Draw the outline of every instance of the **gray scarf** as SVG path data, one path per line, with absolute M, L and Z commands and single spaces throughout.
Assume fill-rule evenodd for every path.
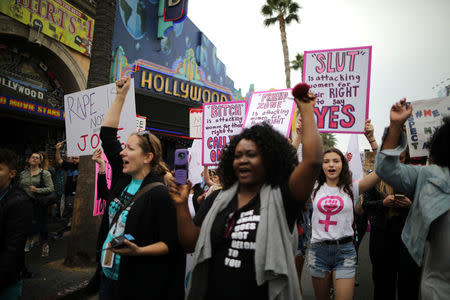
M 297 231 L 290 232 L 287 222 L 280 187 L 273 188 L 265 183 L 260 191 L 260 221 L 256 235 L 255 260 L 256 281 L 259 286 L 268 281 L 268 300 L 291 300 L 302 299 L 300 292 L 294 259 L 298 241 Z M 236 194 L 239 185 L 237 181 L 232 187 L 219 193 L 203 222 L 198 240 L 195 248 L 193 270 L 189 284 L 189 289 L 186 299 L 193 300 L 201 300 L 205 298 L 208 282 L 208 260 L 212 255 L 212 248 L 210 234 L 213 223 L 218 213 L 227 207 Z

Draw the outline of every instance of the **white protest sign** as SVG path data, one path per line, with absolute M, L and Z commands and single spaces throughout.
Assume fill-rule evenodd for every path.
M 218 165 L 221 153 L 232 137 L 240 133 L 241 132 L 246 110 L 246 105 L 245 101 L 234 101 L 230 102 L 214 103 L 203 104 L 203 127 L 202 150 L 202 165 Z
M 203 112 L 202 108 L 190 108 L 189 111 L 189 136 L 190 138 L 201 139 L 202 137 L 202 122 Z
M 142 116 L 136 115 L 136 128 L 137 132 L 138 132 L 146 130 L 146 119 L 148 119 L 144 116 Z
M 441 121 L 444 116 L 450 115 L 450 97 L 446 97 L 444 98 L 437 98 L 428 100 L 412 101 L 413 110 L 412 114 L 406 123 L 407 138 L 409 147 L 410 157 L 429 156 L 429 146 L 428 141 L 437 128 L 441 125 Z
M 192 145 L 192 147 L 188 149 L 189 153 L 189 174 L 188 172 L 189 179 L 193 185 L 198 184 L 196 183 L 201 183 L 202 179 L 201 173 L 203 172 L 204 168 L 202 165 L 202 140 L 200 139 L 194 139 Z
M 92 155 L 95 149 L 102 145 L 99 136 L 101 125 L 108 110 L 115 98 L 116 94 L 116 88 L 115 83 L 106 85 L 70 94 L 64 96 L 65 112 L 65 120 L 67 144 L 67 156 L 74 156 Z M 134 79 L 131 79 L 130 88 L 121 112 L 118 135 L 121 143 L 125 143 L 129 135 L 136 131 L 136 117 L 135 102 Z
M 294 111 L 296 105 L 290 89 L 284 89 L 282 90 L 277 90 L 252 93 L 249 103 L 248 112 L 244 124 L 244 128 L 247 128 L 259 123 L 266 122 L 271 125 L 276 130 L 288 138 L 292 122 Z
M 310 51 L 304 51 L 303 81 L 309 84 L 311 88 L 310 91 L 316 95 L 317 99 L 317 103 L 314 111 L 317 122 L 318 130 L 322 132 L 357 133 L 364 133 L 365 121 L 368 116 L 372 46 L 363 47 Z

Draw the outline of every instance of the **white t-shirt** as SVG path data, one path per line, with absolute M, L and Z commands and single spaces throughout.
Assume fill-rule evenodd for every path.
M 329 187 L 325 182 L 317 192 L 315 197 L 313 200 L 313 211 L 311 223 L 312 231 L 311 243 L 313 243 L 328 240 L 335 240 L 354 235 L 354 231 L 352 227 L 354 219 L 353 208 L 353 202 L 349 195 L 344 190 L 337 187 Z M 355 181 L 352 185 L 352 189 L 354 198 L 359 196 L 359 191 L 358 187 L 359 181 Z

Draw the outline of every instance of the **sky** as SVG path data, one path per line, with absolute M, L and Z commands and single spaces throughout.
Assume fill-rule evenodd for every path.
M 294 22 L 287 26 L 287 36 L 290 60 L 295 59 L 295 54 L 310 50 L 317 50 L 364 46 L 372 46 L 372 62 L 369 116 L 375 128 L 375 137 L 380 144 L 383 130 L 389 123 L 389 110 L 392 104 L 404 97 L 411 101 L 437 98 L 437 88 L 450 84 L 450 0 L 301 0 L 297 2 L 303 8 L 299 10 L 300 24 Z M 268 28 L 263 25 L 263 17 L 260 12 L 265 0 L 189 0 L 188 16 L 217 48 L 217 56 L 226 66 L 228 75 L 234 82 L 236 89 L 241 88 L 243 96 L 247 93 L 250 84 L 254 83 L 256 91 L 285 88 L 284 66 L 280 34 L 278 23 Z M 337 134 L 338 148 L 346 151 L 350 134 Z M 291 71 L 292 86 L 301 81 L 300 71 Z M 361 150 L 371 148 L 364 136 L 359 135 L 359 145 Z

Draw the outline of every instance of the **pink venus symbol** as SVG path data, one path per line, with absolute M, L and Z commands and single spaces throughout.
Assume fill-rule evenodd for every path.
M 325 232 L 328 232 L 330 224 L 331 225 L 337 225 L 337 221 L 331 221 L 331 216 L 336 214 L 340 212 L 343 208 L 344 207 L 344 203 L 341 197 L 337 196 L 326 196 L 318 200 L 317 206 L 319 211 L 326 215 L 326 219 L 324 220 L 319 220 L 319 224 L 324 224 L 325 226 Z

